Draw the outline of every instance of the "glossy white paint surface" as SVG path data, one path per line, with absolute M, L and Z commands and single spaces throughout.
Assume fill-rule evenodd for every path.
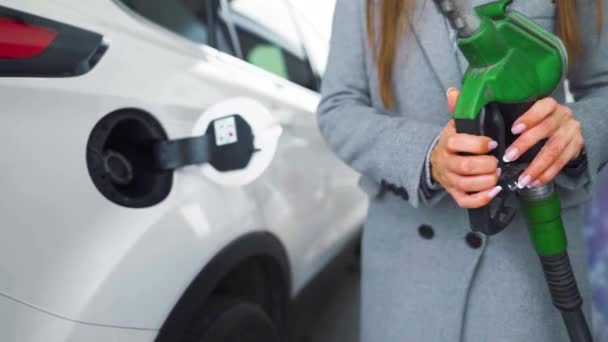
M 5 195 L 0 205 L 0 342 L 151 341 L 178 299 L 194 277 L 214 255 L 230 242 L 249 232 L 267 229 L 279 238 L 288 252 L 295 294 L 356 234 L 365 214 L 366 200 L 356 186 L 356 175 L 333 156 L 325 146 L 317 129 L 314 113 L 319 95 L 210 48 L 198 46 L 176 35 L 133 17 L 112 2 L 104 0 L 2 0 L 3 5 L 99 32 L 105 36 L 111 48 L 92 72 L 81 77 L 60 79 L 12 78 L 0 79 L 1 185 Z M 89 176 L 85 161 L 85 147 L 91 129 L 101 117 L 119 108 L 134 107 L 146 110 L 159 120 L 171 138 L 190 136 L 199 117 L 210 106 L 235 97 L 253 98 L 267 108 L 283 128 L 275 156 L 270 166 L 258 180 L 244 187 L 225 187 L 205 179 L 198 167 L 189 167 L 176 172 L 172 191 L 168 199 L 155 207 L 135 210 L 114 205 L 98 193 Z
M 323 74 L 326 68 L 333 15 L 336 0 L 286 0 L 291 6 L 294 19 L 299 29 L 311 63 L 320 74 Z
M 155 340 L 158 331 L 145 329 L 130 329 L 102 326 L 78 322 L 56 316 L 5 297 L 0 296 L 0 318 L 1 322 L 0 339 L 4 341 L 47 341 L 52 342 L 56 341 L 67 342 L 105 342 L 109 341 L 150 342 Z

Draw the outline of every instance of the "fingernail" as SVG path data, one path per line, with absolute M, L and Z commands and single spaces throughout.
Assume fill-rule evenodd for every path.
M 502 169 L 500 168 L 498 168 L 497 171 L 498 176 L 500 177 L 502 174 Z
M 490 151 L 491 151 L 497 148 L 498 147 L 498 143 L 495 141 L 491 141 L 488 143 L 488 147 Z
M 455 87 L 452 87 L 448 88 L 446 92 L 446 96 L 448 96 L 448 97 L 458 90 L 459 89 L 453 88 Z
M 532 179 L 530 176 L 526 175 L 527 176 L 521 177 L 518 181 L 518 188 L 522 189 L 529 185 L 531 183 Z
M 512 128 L 512 132 L 514 135 L 518 135 L 525 131 L 526 127 L 525 124 L 517 124 Z
M 529 187 L 532 188 L 537 188 L 543 185 L 542 184 L 539 180 L 535 180 L 537 181 L 532 182 Z
M 519 152 L 517 148 L 509 148 L 503 158 L 503 161 L 507 163 L 510 162 L 511 162 L 517 159 L 517 156 Z
M 495 197 L 502 191 L 502 187 L 501 186 L 497 186 L 490 191 L 488 195 L 490 198 L 494 198 Z

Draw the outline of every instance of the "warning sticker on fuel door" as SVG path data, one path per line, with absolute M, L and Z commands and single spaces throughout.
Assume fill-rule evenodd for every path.
M 236 124 L 234 116 L 225 118 L 214 121 L 214 125 L 216 144 L 218 146 L 222 146 L 238 142 Z

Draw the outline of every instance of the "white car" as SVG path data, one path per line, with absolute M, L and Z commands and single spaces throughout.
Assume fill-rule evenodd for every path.
M 309 27 L 311 17 L 301 16 L 297 6 L 283 0 L 85 0 L 0 0 L 0 125 L 2 144 L 0 159 L 2 198 L 0 206 L 0 342 L 214 342 L 283 341 L 288 303 L 359 231 L 368 203 L 356 185 L 357 175 L 331 155 L 318 132 L 314 113 L 319 100 L 318 88 L 328 39 Z

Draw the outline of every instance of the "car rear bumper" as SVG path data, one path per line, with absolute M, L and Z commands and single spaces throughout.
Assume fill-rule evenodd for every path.
M 158 332 L 154 330 L 148 330 L 103 326 L 77 322 L 59 317 L 0 294 L 0 341 L 5 342 L 98 342 L 114 341 L 119 342 L 153 342 Z

